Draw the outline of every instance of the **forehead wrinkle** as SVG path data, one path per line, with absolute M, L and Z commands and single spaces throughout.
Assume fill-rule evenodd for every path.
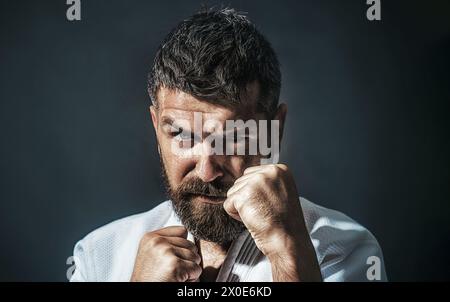
M 257 82 L 250 83 L 241 93 L 241 98 L 247 101 L 228 106 L 210 101 L 198 99 L 194 96 L 182 91 L 175 89 L 170 89 L 165 87 L 161 87 L 158 92 L 158 107 L 162 109 L 170 109 L 191 112 L 200 112 L 205 114 L 223 112 L 235 119 L 239 117 L 244 118 L 250 118 L 257 113 L 257 101 L 259 97 L 259 83 Z

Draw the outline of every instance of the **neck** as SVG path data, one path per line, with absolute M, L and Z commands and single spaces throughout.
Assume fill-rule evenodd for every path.
M 199 280 L 207 282 L 212 282 L 216 280 L 220 269 L 224 261 L 228 251 L 230 244 L 219 244 L 202 240 L 197 241 L 197 246 L 199 250 L 200 255 L 202 259 L 202 266 L 203 270 Z

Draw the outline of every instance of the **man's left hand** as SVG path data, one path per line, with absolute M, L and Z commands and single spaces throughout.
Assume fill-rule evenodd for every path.
M 246 169 L 241 177 L 237 179 L 227 194 L 227 198 L 224 204 L 224 208 L 230 216 L 243 222 L 260 250 L 271 261 L 273 281 L 322 281 L 319 265 L 304 219 L 295 182 L 287 166 L 282 164 L 272 164 L 251 167 Z

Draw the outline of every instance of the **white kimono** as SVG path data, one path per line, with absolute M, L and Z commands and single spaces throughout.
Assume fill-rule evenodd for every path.
M 324 281 L 369 281 L 376 280 L 387 281 L 381 249 L 374 236 L 366 229 L 342 213 L 319 206 L 303 198 L 300 198 L 307 228 L 310 234 L 316 253 Z M 69 281 L 129 281 L 132 273 L 139 243 L 144 234 L 167 226 L 182 225 L 172 209 L 171 201 L 167 201 L 147 212 L 127 217 L 113 222 L 93 231 L 77 243 L 74 249 L 74 258 L 76 269 Z M 246 282 L 255 281 L 272 281 L 271 267 L 269 261 L 258 249 L 249 233 L 245 230 L 232 244 L 220 270 L 216 281 Z M 188 234 L 188 239 L 192 241 L 192 235 Z

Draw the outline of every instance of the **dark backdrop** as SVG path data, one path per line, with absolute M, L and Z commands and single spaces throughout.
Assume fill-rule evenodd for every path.
M 302 196 L 322 205 L 343 211 L 370 229 L 378 239 L 384 252 L 389 280 L 449 280 L 449 149 L 448 136 L 450 48 L 450 1 L 382 1 L 382 22 L 367 22 L 365 0 L 345 1 L 226 1 L 225 4 L 246 12 L 273 44 L 282 64 L 283 81 L 282 98 L 289 106 L 288 120 L 282 158 L 293 170 Z M 146 91 L 146 75 L 159 42 L 176 23 L 199 8 L 202 1 L 144 1 L 82 0 L 82 22 L 67 22 L 65 0 L 41 1 L 0 1 L 0 129 L 1 133 L 0 180 L 0 280 L 39 281 L 50 280 L 65 281 L 66 261 L 76 241 L 95 228 L 118 218 L 150 209 L 164 200 L 154 136 L 147 109 L 149 101 Z M 209 0 L 209 5 L 221 3 Z

